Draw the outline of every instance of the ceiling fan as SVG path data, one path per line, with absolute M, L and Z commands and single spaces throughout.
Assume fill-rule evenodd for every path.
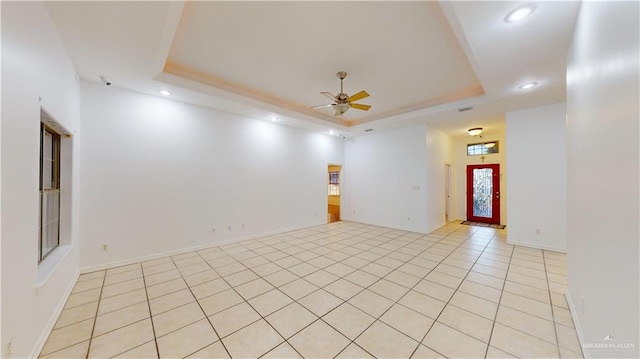
M 340 116 L 347 112 L 349 108 L 354 108 L 360 110 L 367 111 L 372 107 L 369 105 L 353 103 L 354 102 L 370 96 L 365 90 L 361 91 L 351 96 L 347 95 L 343 90 L 343 81 L 347 74 L 346 72 L 342 71 L 337 73 L 337 77 L 341 80 L 341 88 L 339 94 L 335 96 L 328 92 L 321 92 L 321 94 L 332 99 L 335 103 L 310 107 L 313 109 L 328 107 L 332 107 L 335 111 L 335 116 Z

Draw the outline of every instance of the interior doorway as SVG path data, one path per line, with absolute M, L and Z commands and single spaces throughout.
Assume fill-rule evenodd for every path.
M 445 164 L 445 220 L 446 224 L 451 221 L 452 204 L 451 191 L 452 186 L 451 179 L 452 181 L 451 170 L 451 164 Z
M 479 165 L 467 165 L 467 220 L 469 221 L 493 224 L 500 224 L 500 179 L 499 164 L 483 164 Z
M 329 165 L 328 168 L 327 182 L 328 184 L 328 203 L 327 222 L 330 223 L 340 221 L 340 210 L 341 188 L 341 165 Z

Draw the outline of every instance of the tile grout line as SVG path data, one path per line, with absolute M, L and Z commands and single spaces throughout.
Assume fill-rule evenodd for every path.
M 458 291 L 460 287 L 464 282 L 467 278 L 472 269 L 483 254 L 487 248 L 495 238 L 497 233 L 496 229 L 492 236 L 486 243 L 473 263 L 473 265 L 468 269 L 466 274 L 455 289 L 453 293 L 449 298 L 443 307 L 440 311 L 427 331 L 419 342 L 421 346 L 422 345 L 442 355 L 434 349 L 423 344 L 422 343 L 426 338 L 433 327 L 448 305 L 450 305 L 451 300 L 455 295 Z M 451 253 L 460 248 L 464 244 L 472 238 L 474 233 L 478 231 L 478 229 L 471 234 L 452 251 Z M 477 339 L 466 333 L 460 331 L 455 328 L 448 327 L 454 330 L 472 338 Z M 414 350 L 412 357 L 419 347 Z M 444 261 L 449 255 L 438 264 L 438 265 Z M 451 305 L 457 308 L 459 308 L 452 304 Z M 487 343 L 487 347 L 490 345 Z M 441 323 L 443 325 L 447 324 Z
M 191 287 L 180 270 L 180 266 L 177 266 L 176 261 L 171 257 L 170 257 L 173 264 L 180 275 L 180 279 L 181 278 L 200 309 L 205 318 L 210 325 L 221 344 L 231 359 L 232 357 L 225 344 L 223 343 L 221 338 L 207 314 L 197 298 L 191 289 Z M 168 335 L 195 323 L 203 319 L 199 319 L 182 327 L 170 332 L 166 333 L 165 336 Z M 196 349 L 195 351 L 185 356 L 186 357 L 194 354 L 203 349 L 211 345 L 216 343 L 216 341 L 201 348 Z M 200 259 L 204 260 L 198 252 L 194 251 L 193 253 L 195 253 Z M 189 303 L 182 305 L 185 306 L 191 303 Z M 215 274 L 219 275 L 216 271 Z M 209 264 L 205 261 L 204 262 L 208 264 Z
M 496 312 L 492 323 L 489 337 L 489 341 L 485 353 L 485 358 L 488 354 L 489 348 L 491 347 L 491 343 L 495 326 L 497 319 L 498 313 L 500 309 L 502 298 L 504 293 L 504 289 L 506 285 L 507 279 L 511 265 L 511 260 L 513 259 L 513 255 L 515 251 L 516 246 L 511 245 L 511 252 L 509 264 L 505 273 L 505 277 L 496 309 Z M 502 348 L 497 348 L 500 350 L 506 352 Z M 510 353 L 506 354 L 514 355 Z M 518 356 L 513 355 L 516 357 Z
M 102 295 L 107 274 L 107 270 L 104 270 L 104 275 L 102 279 L 102 285 L 100 288 L 100 293 L 98 299 L 98 303 L 96 308 L 94 320 L 91 332 L 89 339 L 89 344 L 87 348 L 87 352 L 84 359 L 88 359 L 91 348 L 91 346 L 93 342 L 93 336 L 95 331 L 95 327 L 97 322 L 99 309 L 100 308 L 100 304 L 102 300 Z
M 243 301 L 245 303 L 260 316 L 260 319 L 252 322 L 238 329 L 233 332 L 226 335 L 225 338 L 226 338 L 235 333 L 261 320 L 262 320 L 270 326 L 283 340 L 285 342 L 289 345 L 299 354 L 298 350 L 290 344 L 284 336 L 275 328 L 272 325 L 264 316 L 253 307 L 249 301 L 242 296 L 235 288 L 235 287 L 228 282 L 225 278 L 218 273 L 216 269 L 212 267 L 209 263 L 205 261 L 211 268 L 215 273 L 219 275 L 226 284 L 230 286 L 230 287 Z M 221 343 L 222 343 L 230 357 L 233 358 L 233 357 L 224 343 L 223 338 L 218 335 L 216 331 Z M 210 315 L 212 316 L 227 310 L 240 304 L 241 303 L 237 303 L 237 304 L 219 311 Z M 281 345 L 281 342 L 261 355 L 262 356 Z M 246 268 L 254 274 L 263 279 L 263 278 L 252 270 L 252 269 L 245 266 Z M 213 325 L 208 317 L 205 312 L 205 315 L 213 327 Z M 274 290 L 278 290 L 278 288 L 274 286 Z M 271 290 L 261 294 L 260 295 L 270 292 Z M 223 251 L 228 254 L 224 249 L 220 249 Z M 196 252 L 201 258 L 202 258 L 200 254 Z M 281 293 L 286 294 L 281 291 Z M 246 283 L 242 283 L 241 285 Z M 279 310 L 283 308 L 279 308 Z
M 160 358 L 159 345 L 158 347 L 157 337 L 155 329 L 155 325 L 153 319 L 153 313 L 151 309 L 150 300 L 147 288 L 145 275 L 144 274 L 144 267 L 141 262 L 140 266 L 142 273 L 142 277 L 144 286 L 146 299 L 147 301 L 147 305 L 149 312 L 149 319 L 151 323 L 151 326 L 153 334 L 153 340 L 155 345 L 156 353 L 159 359 Z

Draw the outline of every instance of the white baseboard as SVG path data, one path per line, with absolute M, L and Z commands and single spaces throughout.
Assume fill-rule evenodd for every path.
M 383 223 L 376 223 L 359 220 L 351 219 L 347 218 L 342 220 L 350 222 L 370 225 L 387 228 L 402 230 L 411 232 L 424 234 L 428 234 L 430 232 L 425 232 L 424 230 L 420 230 L 413 228 L 411 228 Z
M 79 277 L 80 272 L 76 270 L 73 280 L 71 280 L 62 297 L 51 316 L 48 322 L 37 341 L 35 346 L 29 355 L 29 358 L 37 358 L 42 350 L 54 327 L 66 304 L 69 297 Z
M 572 297 L 568 288 L 567 288 L 565 292 L 565 296 L 569 307 L 569 309 L 574 325 L 578 338 L 580 346 L 582 349 L 582 353 L 586 359 L 590 359 L 591 356 L 587 348 L 584 347 L 585 340 L 584 339 L 584 334 L 582 330 L 582 326 L 576 314 L 576 308 L 574 307 Z
M 511 239 L 507 238 L 506 241 L 507 244 L 516 245 L 537 249 L 547 250 L 556 252 L 565 253 L 566 253 L 566 248 L 553 247 L 549 246 L 542 246 L 535 243 L 522 242 L 510 240 Z
M 87 273 L 107 269 L 156 259 L 205 249 L 242 241 L 259 238 L 267 236 L 280 234 L 288 232 L 312 227 L 325 224 L 327 222 L 320 222 L 299 226 L 282 229 L 241 237 L 220 241 L 213 242 L 191 247 L 180 249 L 138 257 L 92 266 L 88 266 L 80 268 L 80 273 Z

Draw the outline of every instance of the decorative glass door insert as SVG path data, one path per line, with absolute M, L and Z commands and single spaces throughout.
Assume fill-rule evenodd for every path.
M 467 220 L 469 221 L 500 224 L 500 205 L 499 164 L 488 164 L 486 165 L 471 165 L 467 166 Z

